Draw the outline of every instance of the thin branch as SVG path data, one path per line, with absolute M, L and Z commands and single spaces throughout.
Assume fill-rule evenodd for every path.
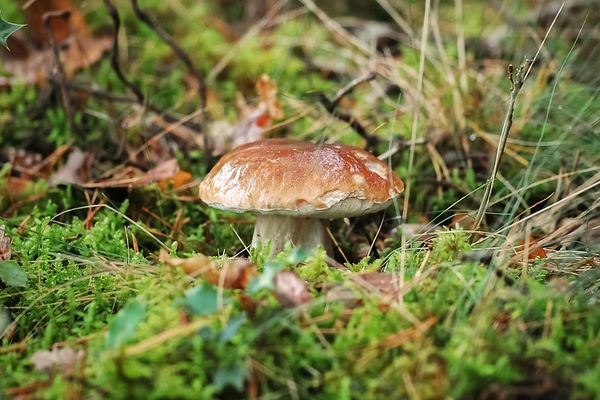
M 145 102 L 145 98 L 140 89 L 131 81 L 126 77 L 119 63 L 119 42 L 118 38 L 120 29 L 120 18 L 117 10 L 111 0 L 103 0 L 106 7 L 112 19 L 114 28 L 114 37 L 111 58 L 111 65 L 113 69 L 122 83 L 134 93 L 138 102 L 143 106 Z
M 138 2 L 138 0 L 131 0 L 132 7 L 137 17 L 155 32 L 166 44 L 170 46 L 178 58 L 182 60 L 189 72 L 196 80 L 198 84 L 200 102 L 200 109 L 205 110 L 207 99 L 207 91 L 205 81 L 202 73 L 194 65 L 190 57 L 175 41 L 172 36 L 168 33 L 151 18 L 147 13 L 140 9 Z
M 331 105 L 335 108 L 337 107 L 342 98 L 348 95 L 360 84 L 374 80 L 376 78 L 376 74 L 370 71 L 356 78 L 349 83 L 344 87 L 337 91 L 335 98 L 331 101 Z
M 175 41 L 171 35 L 160 26 L 146 13 L 139 8 L 138 0 L 131 0 L 132 7 L 136 16 L 157 34 L 166 44 L 170 46 L 178 58 L 182 60 L 188 71 L 197 81 L 200 101 L 200 111 L 198 115 L 203 125 L 206 121 L 207 90 L 205 80 L 202 73 L 194 65 L 190 57 Z M 208 134 L 203 134 L 203 140 L 204 154 L 207 165 L 211 165 L 211 155 L 213 146 Z
M 53 33 L 51 25 L 51 19 L 58 18 L 68 21 L 71 14 L 70 10 L 61 10 L 59 11 L 53 11 L 44 13 L 43 18 L 43 23 L 44 27 L 47 31 L 52 50 L 52 52 L 55 63 L 58 85 L 60 89 L 62 102 L 65 109 L 70 126 L 73 130 L 77 130 L 72 109 L 70 103 L 70 101 L 66 87 L 66 83 L 67 81 L 65 73 L 60 57 L 60 50 Z
M 357 132 L 362 137 L 366 140 L 368 148 L 374 146 L 377 142 L 377 138 L 371 135 L 363 125 L 353 116 L 347 113 L 335 111 L 336 109 L 342 99 L 353 91 L 355 87 L 365 82 L 373 80 L 376 76 L 374 72 L 369 72 L 353 80 L 347 85 L 338 91 L 334 99 L 330 100 L 327 96 L 322 93 L 319 94 L 319 100 L 326 110 L 334 117 L 349 124 L 351 128 Z
M 418 138 L 413 142 L 402 139 L 393 141 L 388 150 L 377 157 L 381 160 L 385 160 L 388 159 L 394 155 L 398 152 L 406 148 L 411 148 L 409 147 L 420 145 L 424 145 L 428 143 L 427 139 L 423 138 Z
M 134 97 L 114 95 L 106 91 L 89 86 L 89 84 L 85 84 L 74 82 L 66 82 L 65 86 L 68 90 L 81 93 L 88 94 L 97 98 L 101 100 L 117 102 L 124 103 L 133 103 L 137 104 L 138 100 Z M 51 80 L 54 82 L 57 82 L 56 78 Z
M 494 183 L 504 151 L 507 141 L 509 132 L 513 122 L 513 118 L 516 99 L 526 79 L 532 61 L 526 58 L 517 71 L 516 80 L 514 76 L 513 64 L 509 64 L 507 69 L 508 77 L 511 84 L 511 88 L 509 104 L 500 135 L 493 165 L 486 186 L 482 201 L 476 216 L 473 230 L 477 230 L 483 219 L 491 197 Z

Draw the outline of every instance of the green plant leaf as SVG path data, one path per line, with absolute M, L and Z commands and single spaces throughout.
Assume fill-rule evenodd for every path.
M 222 367 L 218 369 L 214 376 L 214 383 L 218 390 L 222 390 L 227 386 L 232 386 L 240 392 L 243 388 L 244 382 L 247 376 L 248 372 L 247 367 L 242 363 L 235 363 L 235 364 Z
M 26 25 L 20 24 L 16 24 L 8 22 L 0 18 L 0 43 L 8 49 L 7 40 L 9 37 L 11 35 L 19 29 Z
M 27 287 L 27 275 L 17 263 L 13 261 L 2 261 L 0 264 L 0 280 L 8 286 L 17 287 Z
M 228 322 L 227 326 L 222 330 L 219 336 L 219 342 L 224 343 L 228 341 L 236 335 L 242 325 L 247 322 L 247 318 L 245 314 L 241 314 L 231 318 Z
M 218 293 L 216 289 L 213 285 L 206 283 L 202 283 L 202 284 L 187 291 L 183 300 L 183 304 L 187 307 L 190 312 L 195 315 L 207 315 L 215 313 L 218 309 Z M 225 304 L 229 302 L 229 298 L 224 298 L 223 303 Z
M 146 314 L 146 304 L 141 301 L 133 301 L 124 306 L 112 320 L 109 325 L 105 343 L 108 349 L 113 349 L 121 346 L 133 338 L 135 335 L 137 327 L 144 318 Z
M 309 257 L 313 256 L 314 250 L 309 248 L 301 247 L 295 247 L 289 255 L 287 261 L 292 264 L 298 264 L 306 262 Z
M 273 289 L 274 285 L 274 276 L 285 267 L 280 263 L 271 261 L 266 264 L 262 273 L 258 276 L 253 278 L 249 283 L 247 287 L 247 292 L 250 294 L 254 294 L 263 289 Z

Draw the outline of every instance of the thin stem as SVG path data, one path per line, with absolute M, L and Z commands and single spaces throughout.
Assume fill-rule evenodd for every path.
M 43 23 L 44 27 L 47 31 L 52 50 L 53 57 L 55 62 L 58 83 L 60 89 L 62 102 L 66 112 L 69 124 L 74 131 L 77 131 L 73 113 L 70 103 L 70 99 L 66 87 L 66 83 L 67 81 L 65 73 L 60 57 L 60 50 L 54 36 L 50 22 L 54 18 L 60 18 L 67 22 L 71 14 L 70 10 L 62 10 L 60 11 L 54 11 L 46 12 L 43 16 Z
M 114 30 L 114 35 L 112 52 L 111 57 L 111 65 L 113 69 L 122 83 L 133 92 L 138 102 L 142 105 L 144 104 L 145 100 L 144 96 L 139 88 L 131 81 L 126 77 L 119 63 L 119 42 L 118 38 L 120 29 L 120 18 L 117 10 L 111 0 L 104 0 L 104 3 L 112 19 Z
M 511 88 L 509 104 L 500 135 L 493 165 L 488 179 L 483 197 L 475 219 L 474 230 L 478 229 L 483 219 L 488 206 L 492 194 L 493 186 L 506 145 L 510 129 L 512 125 L 515 105 L 517 97 L 523 85 L 530 67 L 531 61 L 526 58 L 522 65 L 518 68 L 516 80 L 514 78 L 512 63 L 508 67 L 508 78 L 511 83 Z

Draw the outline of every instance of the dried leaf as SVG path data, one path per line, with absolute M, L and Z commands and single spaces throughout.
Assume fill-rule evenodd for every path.
M 207 130 L 207 135 L 211 145 L 212 151 L 212 155 L 215 156 L 222 155 L 232 149 L 233 133 L 234 127 L 230 123 L 225 120 L 219 120 L 211 123 Z
M 92 153 L 84 152 L 75 147 L 69 155 L 65 164 L 49 178 L 50 185 L 67 184 L 81 184 L 89 180 L 92 157 Z
M 254 106 L 248 106 L 245 101 L 240 95 L 238 98 L 238 105 L 241 115 L 237 123 L 232 127 L 225 121 L 217 121 L 210 126 L 208 135 L 211 139 L 213 155 L 221 155 L 240 145 L 262 139 L 264 131 L 271 126 L 272 121 L 280 119 L 284 116 L 283 111 L 277 97 L 277 87 L 273 81 L 264 73 L 256 83 L 256 90 L 260 101 Z
M 400 293 L 400 289 L 398 285 L 398 277 L 394 274 L 378 272 L 368 272 L 366 273 L 358 273 L 349 275 L 349 280 L 359 287 L 370 291 L 374 291 L 380 294 L 385 301 L 391 300 L 397 297 Z M 337 284 L 325 287 L 326 297 L 327 301 L 332 302 L 343 302 L 349 309 L 357 305 L 361 300 L 360 295 L 353 289 L 346 284 L 342 285 Z
M 10 260 L 12 252 L 11 247 L 11 241 L 9 237 L 5 235 L 5 228 L 4 226 L 0 226 L 0 261 Z
M 521 240 L 520 243 L 521 255 L 523 251 L 528 251 L 527 258 L 530 260 L 534 260 L 538 258 L 547 258 L 547 253 L 545 249 L 539 245 L 536 239 L 530 236 L 528 243 L 524 240 Z
M 135 188 L 151 184 L 163 180 L 173 178 L 179 170 L 179 166 L 176 159 L 170 159 L 163 162 L 156 167 L 150 170 L 145 173 L 141 173 L 137 170 L 132 168 L 125 168 L 122 174 L 112 179 L 108 179 L 99 181 L 82 184 L 81 186 L 87 188 L 116 188 L 120 187 L 129 188 Z M 130 175 L 124 178 L 123 175 Z
M 354 274 L 353 281 L 358 283 L 358 284 L 366 289 L 375 289 L 385 295 L 393 296 L 399 293 L 398 276 L 395 274 L 379 272 L 370 272 L 366 273 Z
M 52 71 L 55 61 L 51 47 L 40 50 L 28 51 L 28 56 L 25 58 L 12 58 L 8 53 L 3 53 L 1 59 L 2 59 L 3 69 L 7 72 L 9 76 L 5 77 L 6 83 L 13 84 L 33 84 L 46 81 L 52 75 Z M 71 38 L 66 41 L 65 47 L 61 48 L 59 56 L 67 76 L 71 76 L 75 71 L 86 68 L 101 59 L 103 55 L 112 45 L 112 38 L 107 36 L 97 38 L 91 37 Z
M 159 252 L 159 262 L 175 267 L 180 267 L 189 275 L 197 275 L 216 268 L 214 261 L 210 258 L 201 254 L 196 256 L 184 259 L 180 258 L 172 257 L 164 249 Z
M 274 280 L 274 295 L 284 307 L 296 307 L 311 301 L 311 296 L 308 290 L 308 286 L 305 281 L 300 278 L 296 273 L 290 270 L 284 270 L 277 273 Z
M 220 268 L 209 270 L 202 276 L 208 281 L 215 285 L 223 287 L 227 289 L 245 289 L 252 278 L 258 275 L 258 271 L 255 264 L 246 259 L 238 258 L 233 259 L 228 259 L 221 264 Z
M 60 11 L 69 11 L 69 18 L 53 18 L 49 21 L 51 30 L 54 38 L 59 43 L 66 39 L 72 35 L 81 36 L 89 36 L 89 31 L 86 22 L 82 13 L 77 10 L 74 6 L 71 0 L 36 0 L 27 2 L 23 9 L 28 25 L 28 30 L 35 40 L 37 45 L 45 45 L 49 44 L 48 32 L 44 23 L 44 17 L 46 13 Z
M 261 100 L 259 106 L 263 103 L 268 115 L 272 120 L 277 120 L 283 118 L 284 114 L 280 104 L 277 98 L 277 85 L 270 79 L 268 75 L 262 74 L 256 84 L 256 90 Z
M 201 276 L 213 285 L 222 287 L 228 289 L 243 289 L 247 287 L 251 279 L 259 274 L 255 264 L 246 259 L 238 258 L 229 259 L 222 261 L 216 261 L 204 255 L 198 255 L 190 258 L 184 259 L 172 257 L 165 251 L 161 250 L 159 257 L 159 261 L 168 265 L 183 268 L 188 275 Z
M 68 17 L 62 18 L 52 18 L 48 21 L 52 37 L 60 46 L 59 57 L 65 72 L 69 77 L 75 71 L 87 67 L 100 59 L 105 51 L 112 47 L 112 37 L 108 35 L 95 38 L 91 35 L 82 13 L 75 8 L 70 0 L 37 0 L 28 2 L 23 10 L 28 24 L 27 35 L 12 42 L 18 45 L 18 52 L 4 52 L 0 55 L 3 60 L 3 70 L 9 73 L 9 78 L 0 77 L 1 84 L 9 84 L 38 83 L 47 80 L 53 73 L 56 62 L 51 45 L 51 39 L 46 25 L 43 21 L 49 12 L 68 11 Z
M 470 230 L 474 229 L 475 225 L 475 220 L 472 216 L 467 213 L 456 213 L 452 218 L 451 222 L 450 227 L 455 229 L 460 226 L 463 230 Z
M 583 235 L 583 240 L 587 245 L 596 247 L 600 246 L 600 218 L 595 218 L 597 219 L 592 219 L 588 221 L 584 224 Z
M 231 144 L 229 150 L 243 144 L 248 143 L 262 139 L 265 128 L 270 127 L 270 120 L 265 119 L 265 112 L 264 108 L 259 106 L 251 111 L 236 124 L 230 134 L 231 139 Z
M 191 182 L 193 178 L 192 174 L 186 171 L 178 171 L 174 177 L 168 179 L 164 179 L 158 182 L 158 186 L 159 186 L 161 190 L 165 190 L 168 186 L 174 189 L 177 189 Z
M 73 375 L 80 367 L 79 365 L 85 357 L 85 351 L 80 349 L 76 351 L 68 347 L 61 348 L 54 348 L 49 351 L 38 351 L 33 354 L 30 360 L 34 365 L 35 369 L 48 373 L 54 373 L 59 372 L 68 377 Z
M 558 224 L 556 233 L 560 233 L 559 240 L 559 245 L 568 246 L 572 244 L 576 241 L 580 241 L 590 247 L 596 247 L 600 246 L 600 218 L 592 219 L 585 221 L 575 218 L 563 218 Z

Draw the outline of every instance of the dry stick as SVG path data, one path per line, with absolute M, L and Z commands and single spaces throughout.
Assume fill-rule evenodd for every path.
M 356 118 L 349 114 L 335 111 L 341 100 L 353 91 L 355 87 L 365 82 L 373 80 L 376 76 L 374 72 L 369 72 L 353 80 L 347 85 L 341 89 L 336 93 L 336 97 L 332 100 L 328 99 L 323 93 L 319 93 L 319 100 L 326 110 L 337 119 L 345 122 L 362 137 L 367 141 L 367 146 L 371 147 L 377 143 L 377 139 L 368 132 Z
M 145 98 L 140 89 L 126 77 L 121 68 L 119 61 L 119 42 L 118 37 L 120 29 L 120 18 L 117 10 L 111 0 L 104 0 L 104 3 L 112 19 L 114 30 L 114 37 L 111 58 L 111 65 L 113 69 L 122 83 L 134 93 L 138 102 L 143 105 L 145 101 Z
M 169 45 L 176 55 L 185 65 L 189 73 L 195 78 L 198 84 L 198 89 L 200 101 L 200 111 L 199 116 L 203 125 L 206 121 L 206 116 L 207 94 L 206 84 L 202 73 L 194 65 L 190 57 L 175 41 L 172 36 L 154 21 L 148 14 L 141 10 L 137 0 L 131 0 L 132 7 L 137 17 L 156 33 L 167 45 Z M 212 146 L 208 134 L 203 135 L 204 153 L 208 164 L 212 153 Z
M 138 103 L 138 101 L 135 97 L 114 95 L 106 91 L 99 89 L 86 86 L 85 84 L 71 81 L 72 82 L 66 82 L 65 86 L 68 90 L 81 93 L 90 95 L 95 97 L 101 100 L 124 103 Z M 50 79 L 54 82 L 58 82 L 54 79 Z
M 414 37 L 414 33 L 411 27 L 407 21 L 403 18 L 389 2 L 388 0 L 375 0 L 389 15 L 394 21 L 411 39 Z
M 66 83 L 67 81 L 65 73 L 60 57 L 60 51 L 52 30 L 50 23 L 51 19 L 56 18 L 60 18 L 67 22 L 71 14 L 70 10 L 61 10 L 59 11 L 53 11 L 44 13 L 43 18 L 43 25 L 47 32 L 52 49 L 58 80 L 63 105 L 65 109 L 70 126 L 75 132 L 77 130 L 69 98 L 66 87 Z
M 476 216 L 473 230 L 477 230 L 482 222 L 492 194 L 493 186 L 507 141 L 509 132 L 513 122 L 513 117 L 516 99 L 524 83 L 532 61 L 526 58 L 517 71 L 516 82 L 513 76 L 513 65 L 510 63 L 507 69 L 508 77 L 511 84 L 511 88 L 509 104 L 506 116 L 501 131 L 493 166 L 486 184 L 486 188 L 484 193 L 483 198 Z
M 337 22 L 329 17 L 322 9 L 317 6 L 313 0 L 300 0 L 308 10 L 312 12 L 325 26 L 328 30 L 332 31 L 365 54 L 370 54 L 370 48 L 362 42 L 356 37 L 350 33 Z
M 519 225 L 548 211 L 557 207 L 561 207 L 569 201 L 586 192 L 599 186 L 600 186 L 600 180 L 592 184 L 576 191 L 556 202 L 545 208 L 527 216 L 522 219 L 502 228 L 497 231 L 497 233 L 502 233 L 515 226 Z
M 427 138 L 419 138 L 414 141 L 415 142 L 411 141 L 399 140 L 392 141 L 390 146 L 388 150 L 378 156 L 379 160 L 385 160 L 390 158 L 397 153 L 402 150 L 406 148 L 410 148 L 411 146 L 424 145 L 428 144 Z M 450 184 L 448 183 L 444 183 L 437 181 L 435 181 L 441 184 Z
M 196 80 L 199 86 L 199 96 L 201 104 L 200 105 L 201 110 L 205 110 L 207 99 L 207 91 L 205 81 L 202 73 L 194 65 L 190 57 L 175 41 L 170 34 L 165 31 L 161 26 L 157 25 L 155 21 L 146 13 L 139 8 L 138 0 L 131 0 L 132 7 L 137 17 L 155 32 L 166 44 L 170 46 L 178 58 L 182 60 L 189 72 Z
M 331 102 L 331 104 L 334 108 L 338 106 L 343 97 L 344 97 L 351 93 L 355 88 L 357 86 L 363 83 L 371 81 L 376 78 L 376 74 L 373 72 L 368 72 L 352 80 L 349 84 L 337 91 L 335 98 Z

